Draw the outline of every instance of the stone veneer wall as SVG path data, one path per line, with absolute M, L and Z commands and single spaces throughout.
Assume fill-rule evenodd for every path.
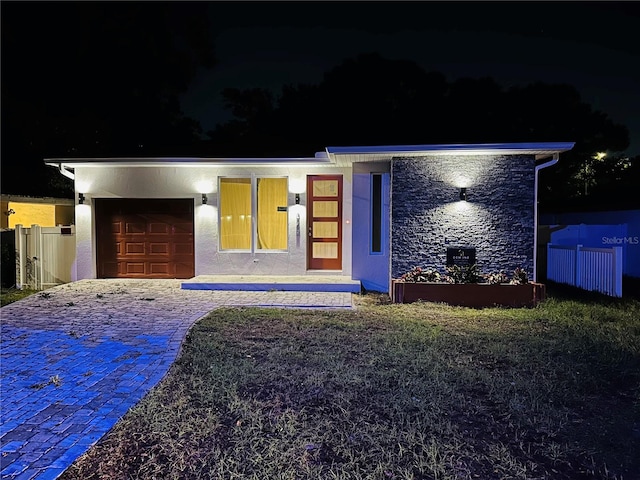
M 434 268 L 444 274 L 447 247 L 476 247 L 477 265 L 483 273 L 503 270 L 510 276 L 518 265 L 526 270 L 531 280 L 533 273 L 534 228 L 534 190 L 535 160 L 533 155 L 505 155 L 501 156 L 441 156 L 414 158 L 394 158 L 392 162 L 391 197 L 392 222 L 391 235 L 392 277 L 397 278 L 415 266 Z M 467 187 L 467 202 L 459 201 L 460 187 Z

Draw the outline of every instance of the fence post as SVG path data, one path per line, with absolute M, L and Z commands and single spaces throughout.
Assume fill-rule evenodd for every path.
M 612 263 L 613 287 L 613 294 L 617 297 L 622 297 L 622 261 L 623 251 L 622 247 L 612 247 L 613 255 Z
M 583 246 L 584 245 L 578 244 L 575 251 L 576 252 L 575 261 L 575 276 L 574 285 L 579 288 L 582 288 L 583 284 L 582 279 L 582 266 L 581 257 L 580 253 Z
M 33 279 L 33 289 L 37 290 L 41 290 L 41 260 L 42 262 L 41 253 L 41 247 L 42 239 L 41 228 L 39 225 L 33 224 L 30 229 L 31 237 L 31 242 L 32 248 L 30 248 L 30 253 L 32 257 L 33 265 L 32 271 Z
M 23 228 L 21 224 L 16 224 L 14 232 L 15 236 L 16 254 L 16 286 L 19 290 L 24 288 L 25 274 L 25 265 L 24 258 L 26 253 L 25 248 L 24 237 L 24 233 Z
M 44 272 L 45 272 L 44 251 L 44 235 L 43 230 L 40 225 L 38 228 L 38 248 L 39 270 L 40 268 L 39 279 L 38 290 L 42 290 L 44 288 L 43 286 L 45 277 Z

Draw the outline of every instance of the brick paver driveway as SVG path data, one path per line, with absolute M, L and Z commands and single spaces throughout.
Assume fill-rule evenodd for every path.
M 27 478 L 55 478 L 111 428 L 126 411 L 143 397 L 166 373 L 179 352 L 181 342 L 194 322 L 216 307 L 223 305 L 254 305 L 320 307 L 351 307 L 351 293 L 271 292 L 229 292 L 181 290 L 178 280 L 84 280 L 47 290 L 1 308 L 1 364 L 0 474 L 2 479 Z

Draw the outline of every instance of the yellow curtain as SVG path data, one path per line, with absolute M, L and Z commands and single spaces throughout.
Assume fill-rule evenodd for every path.
M 287 250 L 288 216 L 287 211 L 278 211 L 278 207 L 287 207 L 288 203 L 287 178 L 259 178 L 257 185 L 257 210 L 258 232 L 258 249 Z
M 220 227 L 221 249 L 244 249 L 249 250 L 251 246 L 251 180 L 248 178 L 222 178 L 220 181 Z

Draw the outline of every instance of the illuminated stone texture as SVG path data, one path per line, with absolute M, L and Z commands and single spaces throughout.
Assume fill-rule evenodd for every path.
M 392 278 L 397 278 L 415 266 L 435 268 L 444 273 L 447 247 L 468 246 L 477 248 L 477 262 L 482 272 L 503 270 L 510 274 L 518 266 L 525 268 L 531 279 L 533 272 L 534 229 L 534 187 L 535 161 L 533 155 L 506 155 L 502 156 L 439 156 L 416 158 L 395 158 L 392 163 Z M 460 190 L 464 186 L 467 190 L 467 201 L 460 201 Z

